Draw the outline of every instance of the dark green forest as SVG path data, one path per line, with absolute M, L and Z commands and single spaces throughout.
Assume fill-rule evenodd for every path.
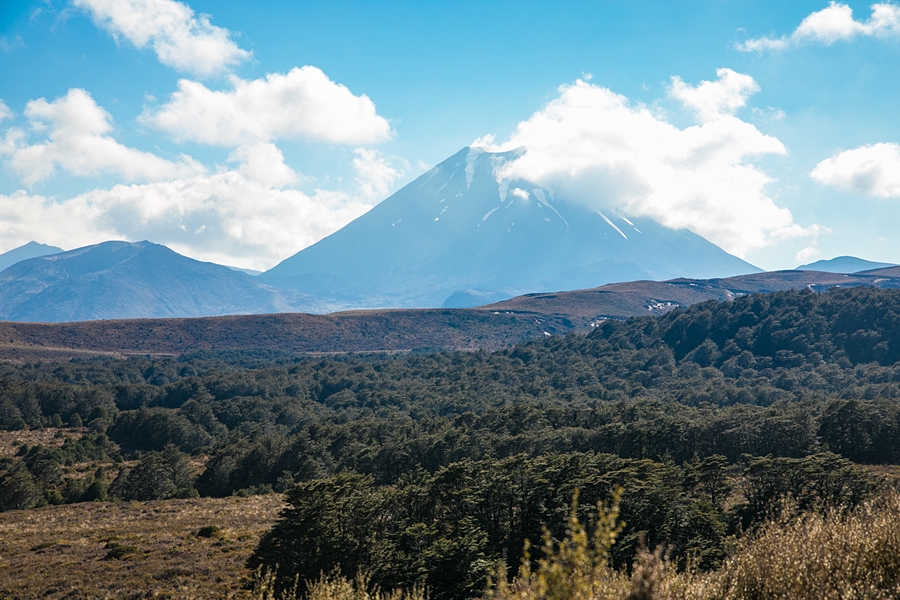
M 281 582 L 314 577 L 339 565 L 348 575 L 363 567 L 385 588 L 425 581 L 438 599 L 478 595 L 499 559 L 518 564 L 525 540 L 539 541 L 544 526 L 561 537 L 576 488 L 584 516 L 619 488 L 625 529 L 613 551 L 614 560 L 626 565 L 641 544 L 666 546 L 677 563 L 716 568 L 737 536 L 769 515 L 787 495 L 799 510 L 830 505 L 853 507 L 885 485 L 871 465 L 900 464 L 900 291 L 860 288 L 758 294 L 722 303 L 711 301 L 661 316 L 604 322 L 587 336 L 549 337 L 491 353 L 444 351 L 398 355 L 343 355 L 326 358 L 265 351 L 208 351 L 171 358 L 94 359 L 60 363 L 0 364 L 0 429 L 17 430 L 58 427 L 84 434 L 57 447 L 20 445 L 17 456 L 0 462 L 0 509 L 100 499 L 132 500 L 284 492 L 292 506 L 260 545 L 250 564 L 279 568 Z M 94 464 L 78 478 L 67 475 L 66 465 Z

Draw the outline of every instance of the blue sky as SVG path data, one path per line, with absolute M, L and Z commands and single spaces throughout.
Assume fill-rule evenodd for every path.
M 694 230 L 763 268 L 777 269 L 843 254 L 900 263 L 900 118 L 900 4 L 716 1 L 704 2 L 232 2 L 153 0 L 40 0 L 0 3 L 0 163 L 0 252 L 34 239 L 68 248 L 109 239 L 152 239 L 196 258 L 265 269 L 348 222 L 430 167 L 477 139 L 488 148 L 525 145 L 530 156 L 518 169 L 577 197 Z

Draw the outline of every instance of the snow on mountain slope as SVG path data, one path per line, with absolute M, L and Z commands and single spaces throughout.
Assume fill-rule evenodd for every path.
M 526 293 L 595 287 L 606 283 L 644 279 L 662 280 L 678 277 L 708 278 L 760 271 L 688 230 L 670 230 L 649 218 L 631 219 L 610 211 L 601 212 L 567 202 L 550 191 L 520 179 L 498 183 L 494 170 L 519 152 L 492 153 L 467 147 L 412 182 L 339 231 L 300 252 L 258 277 L 260 281 L 282 288 L 295 288 L 343 308 L 457 306 L 478 302 L 479 298 L 499 299 Z

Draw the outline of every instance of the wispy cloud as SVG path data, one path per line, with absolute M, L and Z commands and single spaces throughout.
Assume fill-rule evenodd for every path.
M 0 37 L 0 51 L 8 52 L 14 50 L 18 48 L 23 48 L 25 45 L 20 35 L 15 35 L 11 40 L 5 36 Z
M 145 112 L 140 119 L 145 125 L 167 132 L 179 141 L 192 141 L 212 145 L 229 146 L 280 139 L 301 139 L 351 145 L 379 143 L 392 137 L 391 123 L 377 113 L 374 103 L 365 95 L 355 95 L 346 87 L 333 81 L 317 67 L 292 68 L 287 74 L 270 74 L 261 79 L 247 80 L 231 77 L 232 90 L 214 91 L 196 81 L 179 80 L 178 88 L 167 103 Z
M 796 262 L 802 265 L 811 261 L 822 255 L 816 243 L 814 243 L 799 250 L 795 255 Z
M 813 179 L 822 184 L 846 191 L 880 198 L 900 198 L 900 145 L 893 143 L 878 143 L 844 151 L 819 163 L 810 174 Z
M 361 197 L 372 200 L 382 200 L 388 195 L 395 181 L 404 175 L 404 171 L 390 160 L 384 157 L 380 151 L 358 147 L 354 152 L 353 167 L 357 174 L 356 179 L 357 188 Z
M 783 121 L 787 116 L 784 110 L 770 106 L 763 108 L 755 107 L 751 109 L 751 113 L 754 120 L 765 123 L 773 123 Z
M 121 36 L 138 48 L 152 47 L 160 62 L 175 69 L 201 77 L 210 76 L 226 71 L 233 66 L 250 58 L 251 53 L 242 49 L 233 41 L 229 30 L 212 25 L 207 15 L 195 16 L 194 12 L 188 5 L 172 0 L 73 0 L 73 4 L 89 13 L 96 24 L 110 33 L 118 40 Z
M 858 37 L 886 37 L 900 35 L 900 6 L 890 3 L 879 3 L 871 5 L 871 15 L 867 21 L 854 20 L 852 8 L 846 4 L 832 2 L 828 7 L 807 16 L 791 34 L 778 37 L 761 37 L 736 44 L 737 49 L 746 52 L 778 51 L 807 43 L 819 43 L 829 45 L 839 41 L 846 41 Z

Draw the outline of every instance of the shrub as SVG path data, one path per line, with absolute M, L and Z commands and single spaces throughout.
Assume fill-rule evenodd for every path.
M 128 545 L 124 545 L 111 541 L 104 546 L 108 551 L 103 560 L 122 560 L 135 553 L 137 550 L 135 546 Z
M 29 471 L 20 466 L 7 473 L 0 473 L 0 510 L 14 510 L 31 508 L 41 503 L 43 499 L 40 488 Z
M 196 536 L 203 538 L 210 538 L 214 536 L 219 534 L 220 528 L 216 526 L 212 525 L 207 525 L 202 527 L 197 531 Z
M 368 576 L 360 573 L 356 578 L 351 580 L 337 573 L 330 575 L 322 574 L 319 579 L 308 584 L 306 600 L 427 600 L 428 596 L 422 586 L 417 586 L 408 591 L 396 590 L 385 593 L 377 586 L 371 584 Z M 268 572 L 257 572 L 256 584 L 252 596 L 252 600 L 287 600 L 297 598 L 297 586 L 279 594 L 276 590 L 274 573 Z
M 835 508 L 824 514 L 810 512 L 795 518 L 769 523 L 745 542 L 744 548 L 727 561 L 723 569 L 715 575 L 718 589 L 717 596 L 727 600 L 747 599 L 788 598 L 803 600 L 848 598 L 875 599 L 900 596 L 900 495 L 893 491 L 884 497 L 868 502 L 848 515 Z

